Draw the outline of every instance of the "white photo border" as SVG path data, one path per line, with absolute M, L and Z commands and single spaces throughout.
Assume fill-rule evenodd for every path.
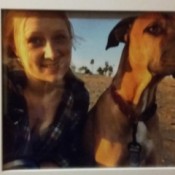
M 175 1 L 169 0 L 44 0 L 40 1 L 36 0 L 12 0 L 14 1 L 8 0 L 1 0 L 0 9 L 0 21 L 2 21 L 2 10 L 5 9 L 32 9 L 55 10 L 78 11 L 104 11 L 127 12 L 158 11 L 175 12 Z M 174 175 L 175 173 L 175 167 L 168 167 L 154 168 L 156 167 L 148 168 L 99 168 L 101 169 L 96 168 L 92 168 L 72 169 L 73 168 L 65 169 L 53 169 L 31 170 L 17 170 L 3 171 L 2 168 L 2 117 L 0 117 L 0 125 L 1 129 L 0 140 L 0 146 L 1 150 L 0 155 L 0 174 L 5 175 L 59 175 L 94 175 L 98 174 L 103 175 L 134 175 L 138 174 L 147 175 L 165 175 L 163 174 Z M 0 86 L 0 90 L 1 94 L 0 99 L 0 112 L 2 115 L 2 86 Z M 2 59 L 2 40 L 1 38 L 0 49 L 0 55 Z M 0 69 L 0 80 L 2 83 L 2 72 Z M 0 34 L 2 39 L 2 25 L 0 27 Z M 2 65 L 1 60 L 0 63 Z

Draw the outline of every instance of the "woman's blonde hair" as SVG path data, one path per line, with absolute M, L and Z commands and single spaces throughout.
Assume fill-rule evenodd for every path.
M 3 49 L 6 54 L 8 58 L 15 58 L 17 57 L 14 51 L 15 47 L 14 39 L 15 29 L 16 28 L 20 27 L 19 23 L 20 24 L 26 18 L 33 16 L 45 17 L 58 18 L 62 18 L 65 22 L 66 23 L 71 39 L 74 36 L 72 27 L 70 22 L 65 12 L 63 11 L 51 11 L 33 10 L 6 10 L 4 11 L 3 12 L 3 24 L 2 28 L 3 36 Z

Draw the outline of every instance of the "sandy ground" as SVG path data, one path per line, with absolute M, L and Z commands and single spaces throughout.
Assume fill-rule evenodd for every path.
M 174 107 L 175 101 L 175 80 L 170 77 L 166 77 L 166 78 L 162 80 L 158 87 L 157 94 L 157 103 L 158 107 L 157 111 L 159 116 L 160 122 L 160 127 L 161 133 L 163 140 L 163 148 L 162 152 L 163 154 L 162 161 L 164 166 L 175 166 L 175 105 Z M 80 78 L 85 82 L 86 86 L 89 91 L 90 95 L 90 109 L 96 101 L 100 95 L 109 85 L 111 81 L 110 77 L 101 76 L 97 75 L 79 75 Z

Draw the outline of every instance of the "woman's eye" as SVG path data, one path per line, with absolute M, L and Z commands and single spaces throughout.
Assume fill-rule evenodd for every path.
M 53 37 L 55 38 L 53 38 L 55 42 L 56 42 L 60 44 L 64 44 L 68 42 L 70 38 L 66 35 L 62 34 L 64 35 L 57 35 Z
M 152 35 L 157 36 L 158 36 L 164 33 L 164 28 L 159 24 L 156 24 L 152 25 L 148 27 L 143 31 L 146 32 Z
M 40 37 L 32 37 L 28 39 L 28 43 L 32 45 L 34 47 L 38 47 L 43 45 L 44 43 L 43 39 Z

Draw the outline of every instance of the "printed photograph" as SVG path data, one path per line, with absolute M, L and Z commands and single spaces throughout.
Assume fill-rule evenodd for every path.
M 115 12 L 34 10 L 2 10 L 2 65 L 3 93 L 2 106 L 3 110 L 2 117 L 3 170 L 26 169 L 36 169 L 51 168 L 55 169 L 66 168 L 143 167 L 175 167 L 175 78 L 175 13 L 165 12 Z

